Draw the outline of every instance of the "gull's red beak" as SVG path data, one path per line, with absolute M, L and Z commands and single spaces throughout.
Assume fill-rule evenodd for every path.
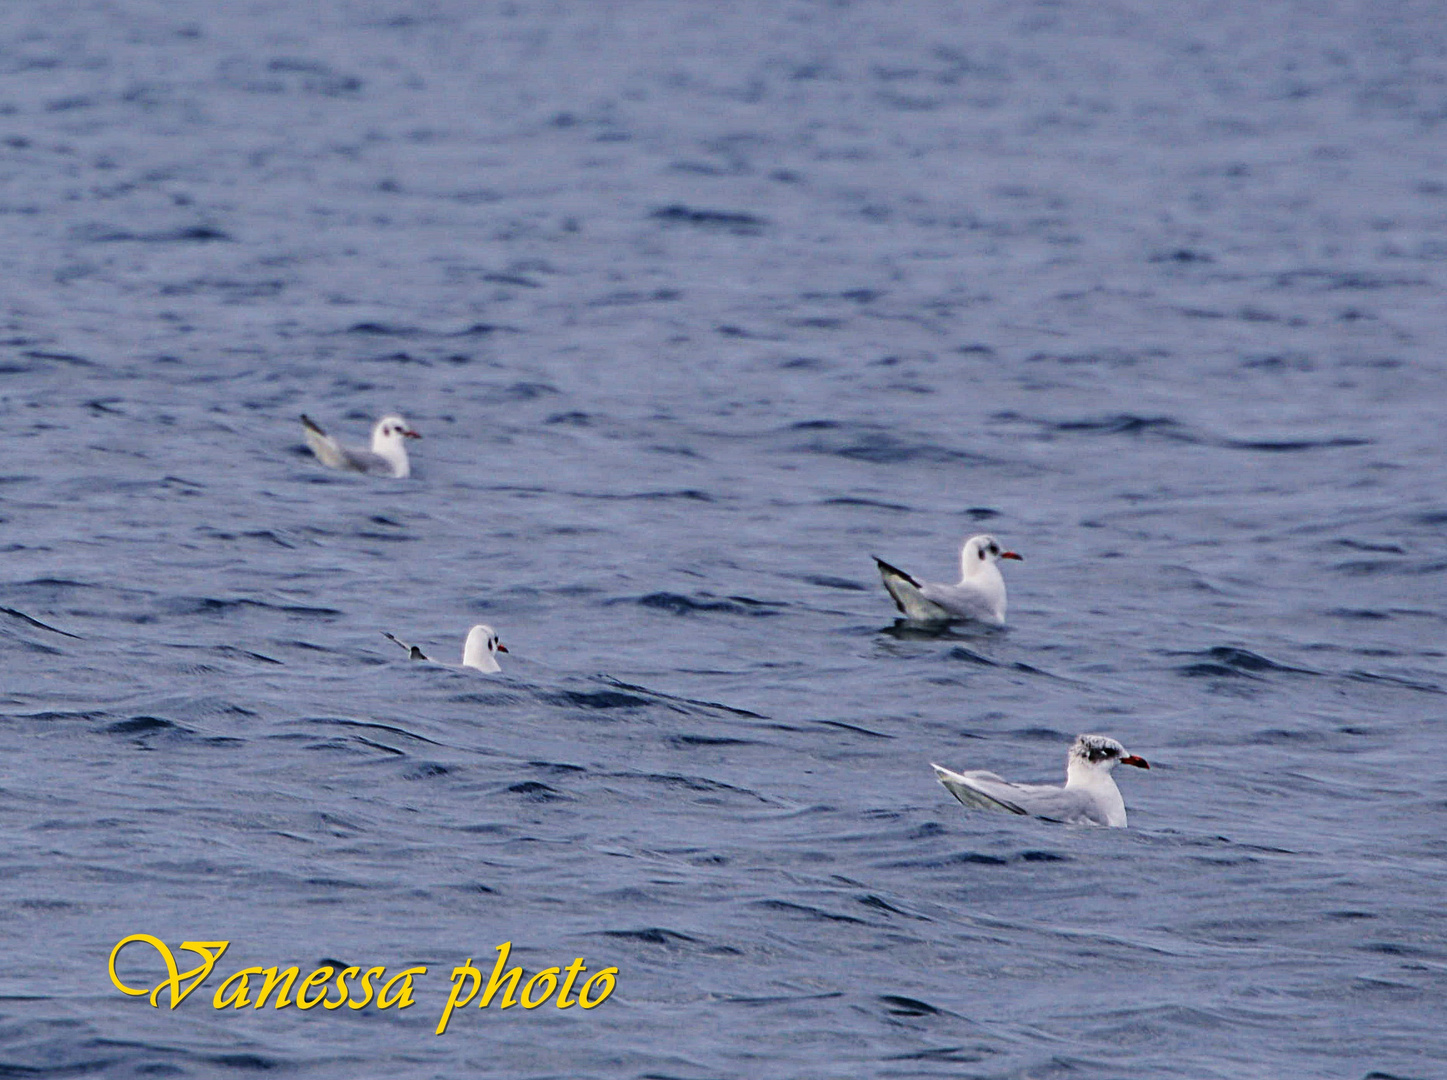
M 1142 757 L 1135 755 L 1129 755 L 1120 759 L 1119 764 L 1130 765 L 1145 769 L 1149 769 L 1150 767 L 1147 761 Z
M 1015 552 L 1007 550 L 1001 553 L 1000 558 L 1005 559 L 1010 559 L 1023 561 L 1022 556 Z
M 421 435 L 413 429 L 406 429 L 401 433 L 406 437 L 416 439 L 420 439 Z
M 508 653 L 509 651 L 505 645 L 499 641 L 497 644 L 496 649 L 497 652 Z

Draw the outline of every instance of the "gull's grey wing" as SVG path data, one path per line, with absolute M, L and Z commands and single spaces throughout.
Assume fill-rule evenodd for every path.
M 340 451 L 344 459 L 341 467 L 375 476 L 395 477 L 396 471 L 392 462 L 382 456 L 365 449 L 341 447 Z
M 1009 785 L 1016 790 L 1016 801 L 1033 816 L 1068 824 L 1092 824 L 1108 827 L 1110 823 L 1102 806 L 1086 791 L 1041 785 L 1017 785 Z
M 923 585 L 910 575 L 875 556 L 884 585 L 894 601 L 898 610 L 908 618 L 920 622 L 946 622 L 950 617 L 949 611 L 928 598 L 927 593 L 933 586 Z
M 1048 785 L 1029 785 L 1009 782 L 992 773 L 980 770 L 959 774 L 933 764 L 939 780 L 963 805 L 984 809 L 1002 810 L 1021 815 L 1035 816 L 1064 823 L 1108 825 L 1109 821 L 1103 808 L 1087 792 Z
M 976 590 L 956 585 L 927 583 L 919 590 L 923 601 L 934 605 L 951 617 L 964 618 L 996 623 L 1000 621 L 993 606 Z
M 1008 797 L 1007 789 L 1015 787 L 995 774 L 983 770 L 960 774 L 932 763 L 940 783 L 964 805 L 982 809 L 1010 812 L 1019 815 L 1028 815 L 1030 812 Z

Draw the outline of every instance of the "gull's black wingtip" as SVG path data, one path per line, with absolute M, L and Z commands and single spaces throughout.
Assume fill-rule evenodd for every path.
M 921 584 L 909 574 L 892 565 L 876 556 L 872 556 L 876 562 L 881 573 L 891 574 L 907 582 L 917 589 L 923 588 Z

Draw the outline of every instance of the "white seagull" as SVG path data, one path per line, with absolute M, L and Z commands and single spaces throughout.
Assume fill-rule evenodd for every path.
M 301 418 L 307 443 L 317 458 L 326 466 L 373 475 L 406 478 L 410 476 L 410 465 L 404 439 L 421 437 L 400 415 L 388 414 L 375 423 L 372 429 L 370 450 L 342 446 L 334 437 L 328 435 L 304 413 Z
M 965 806 L 1034 816 L 1071 824 L 1092 824 L 1125 828 L 1127 817 L 1123 799 L 1111 775 L 1115 765 L 1123 764 L 1149 769 L 1148 761 L 1130 753 L 1117 740 L 1100 734 L 1080 734 L 1068 753 L 1067 780 L 1063 787 L 1008 782 L 988 771 L 954 772 L 932 763 L 940 783 Z
M 1006 609 L 1006 586 L 997 564 L 1000 559 L 1022 560 L 1022 556 L 1012 551 L 1002 549 L 995 537 L 981 533 L 964 541 L 961 551 L 961 579 L 958 584 L 924 583 L 875 556 L 884 584 L 900 612 L 910 619 L 920 622 L 941 622 L 959 618 L 976 620 L 998 626 L 1004 624 Z
M 471 628 L 464 644 L 462 660 L 462 666 L 476 669 L 486 673 L 499 673 L 501 669 L 494 654 L 510 652 L 489 625 L 477 624 Z M 389 632 L 383 631 L 383 635 L 407 652 L 410 660 L 432 661 L 418 646 L 406 644 Z

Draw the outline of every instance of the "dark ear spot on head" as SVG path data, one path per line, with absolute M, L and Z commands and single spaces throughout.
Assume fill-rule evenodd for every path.
M 980 549 L 978 553 L 980 559 L 983 560 L 986 558 L 986 553 L 984 549 Z

